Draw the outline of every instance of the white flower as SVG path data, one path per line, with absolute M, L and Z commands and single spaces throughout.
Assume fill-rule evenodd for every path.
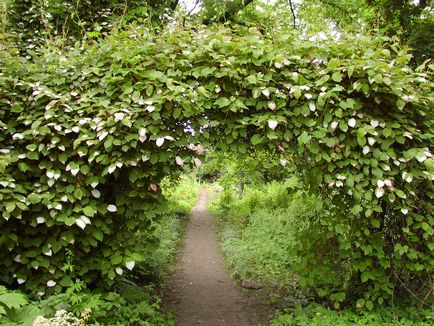
M 350 118 L 352 119 L 349 119 L 348 124 L 349 127 L 354 128 L 356 124 L 356 120 L 354 118 Z
M 125 115 L 124 113 L 120 112 L 114 114 L 115 118 L 115 122 L 117 122 L 123 119 Z
M 385 184 L 386 183 L 382 180 L 378 180 L 377 183 L 377 187 L 379 188 L 383 188 L 383 187 Z
M 99 136 L 98 138 L 101 142 L 108 134 L 108 132 L 107 131 L 103 131 Z
M 407 172 L 403 172 L 402 175 L 402 177 L 406 182 L 411 183 L 413 179 L 411 175 Z

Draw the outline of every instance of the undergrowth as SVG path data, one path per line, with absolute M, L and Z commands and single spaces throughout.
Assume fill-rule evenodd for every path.
M 355 312 L 348 309 L 340 312 L 334 311 L 317 304 L 312 304 L 306 307 L 303 307 L 299 305 L 291 311 L 282 312 L 278 313 L 270 326 L 394 326 L 398 325 L 407 326 L 424 326 L 433 325 L 432 314 L 428 309 L 422 313 L 416 309 L 409 308 L 405 309 L 400 309 L 384 308 L 369 312 Z
M 266 286 L 271 295 L 271 301 L 281 308 L 271 323 L 272 326 L 313 326 L 358 325 L 368 326 L 411 325 L 418 326 L 433 325 L 433 316 L 430 309 L 405 306 L 402 302 L 393 307 L 386 302 L 383 306 L 373 309 L 359 309 L 365 306 L 358 301 L 356 306 L 349 305 L 339 310 L 331 309 L 327 301 L 315 294 L 314 290 L 301 286 L 298 271 L 302 257 L 300 249 L 300 237 L 309 233 L 312 223 L 318 223 L 325 214 L 331 213 L 319 203 L 317 198 L 306 194 L 300 187 L 296 178 L 291 178 L 283 182 L 274 182 L 266 184 L 252 184 L 245 189 L 241 199 L 237 188 L 214 186 L 219 194 L 214 201 L 210 203 L 210 211 L 219 216 L 221 245 L 233 277 L 238 280 L 252 279 Z

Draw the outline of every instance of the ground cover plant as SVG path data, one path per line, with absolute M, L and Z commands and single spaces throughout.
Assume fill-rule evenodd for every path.
M 322 325 L 327 326 L 331 326 L 335 325 L 344 326 L 356 325 L 361 326 L 393 326 L 397 325 L 410 326 L 423 326 L 432 325 L 432 315 L 429 309 L 422 312 L 416 309 L 398 309 L 394 310 L 390 308 L 385 308 L 370 312 L 355 312 L 350 310 L 346 310 L 339 312 L 333 311 L 322 306 L 313 304 L 307 307 L 298 306 L 291 312 L 278 314 L 271 324 L 273 326 L 318 326 Z

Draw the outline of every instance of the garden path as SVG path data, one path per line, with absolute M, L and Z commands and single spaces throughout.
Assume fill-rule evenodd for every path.
M 234 284 L 230 277 L 217 240 L 217 228 L 215 218 L 205 210 L 209 196 L 205 190 L 201 190 L 199 202 L 192 211 L 191 216 L 187 224 L 182 247 L 166 299 L 170 309 L 174 311 L 176 326 L 190 326 L 195 325 L 218 326 L 222 325 L 229 326 L 241 326 L 268 325 L 268 312 L 267 306 L 259 296 L 245 294 Z

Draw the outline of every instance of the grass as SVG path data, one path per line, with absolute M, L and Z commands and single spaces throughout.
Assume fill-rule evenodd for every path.
M 249 186 L 239 200 L 237 190 L 229 188 L 225 190 L 216 186 L 212 187 L 219 195 L 210 205 L 210 210 L 219 217 L 221 245 L 233 277 L 240 280 L 250 278 L 263 284 L 272 295 L 272 299 L 281 309 L 271 322 L 272 326 L 348 326 L 352 325 L 369 326 L 387 326 L 392 325 L 419 326 L 434 325 L 433 313 L 429 310 L 425 311 L 410 307 L 401 306 L 393 308 L 384 306 L 370 312 L 349 307 L 340 311 L 332 310 L 322 305 L 316 297 L 300 287 L 297 276 L 293 268 L 300 259 L 296 251 L 298 232 L 309 229 L 309 220 L 320 218 L 321 212 L 316 204 L 316 199 L 298 189 L 297 180 L 293 178 L 283 182 L 275 182 L 265 185 Z

